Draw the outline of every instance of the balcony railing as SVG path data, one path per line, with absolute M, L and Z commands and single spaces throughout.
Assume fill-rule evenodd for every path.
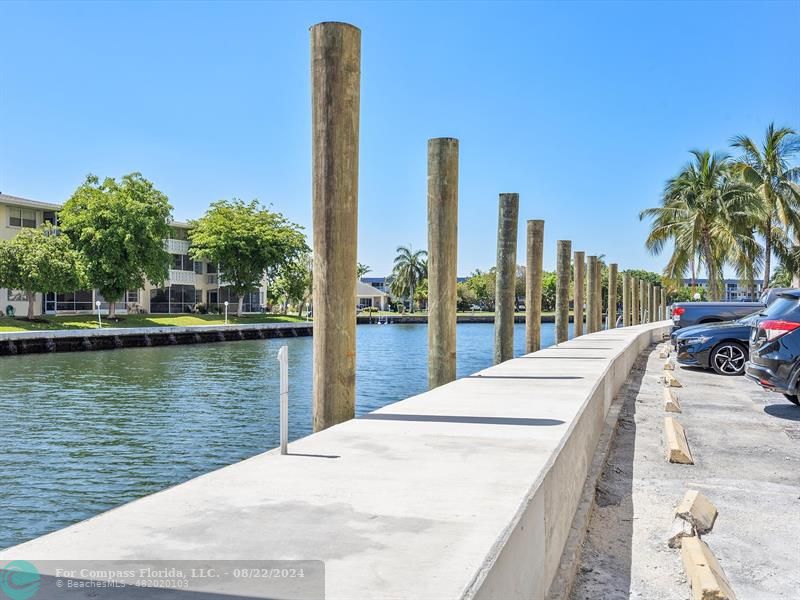
M 195 285 L 195 273 L 192 271 L 186 271 L 170 269 L 169 272 L 169 280 L 170 284 L 180 284 Z
M 185 240 L 167 239 L 164 240 L 165 246 L 166 251 L 171 254 L 179 254 L 183 255 L 188 254 L 189 242 Z

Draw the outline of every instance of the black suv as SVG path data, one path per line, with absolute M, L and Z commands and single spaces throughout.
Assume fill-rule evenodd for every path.
M 750 338 L 750 360 L 746 363 L 745 372 L 746 377 L 756 382 L 767 390 L 781 393 L 793 403 L 800 404 L 798 393 L 800 374 L 800 291 L 782 292 L 769 309 L 769 317 L 761 320 L 752 328 Z

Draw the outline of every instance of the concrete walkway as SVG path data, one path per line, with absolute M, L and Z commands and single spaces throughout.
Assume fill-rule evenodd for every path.
M 797 599 L 800 580 L 800 410 L 778 394 L 765 392 L 743 378 L 720 377 L 712 372 L 678 367 L 675 374 L 684 387 L 676 389 L 683 412 L 676 416 L 684 426 L 696 465 L 669 464 L 664 459 L 662 385 L 658 381 L 664 361 L 654 351 L 647 360 L 641 360 L 635 376 L 622 393 L 624 402 L 614 442 L 595 497 L 595 505 L 572 600 L 620 600 L 632 598 L 652 600 L 687 600 L 691 594 L 681 563 L 679 551 L 669 549 L 666 542 L 675 507 L 687 489 L 697 489 L 715 503 L 720 512 L 712 532 L 703 536 L 723 567 L 739 600 Z
M 382 599 L 437 600 L 469 598 L 534 600 L 544 598 L 556 572 L 608 408 L 638 355 L 670 327 L 668 322 L 595 333 L 507 362 L 292 443 L 288 457 L 269 452 L 123 506 L 73 526 L 0 553 L 0 565 L 4 560 L 90 559 L 96 568 L 113 560 L 247 559 L 297 559 L 325 561 L 326 599 Z M 207 581 L 202 591 L 220 591 Z M 266 597 L 249 589 L 250 597 Z

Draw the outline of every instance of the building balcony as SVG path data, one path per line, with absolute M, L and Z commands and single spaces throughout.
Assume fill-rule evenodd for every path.
M 176 254 L 183 255 L 188 254 L 189 246 L 189 242 L 186 240 L 168 239 L 164 240 L 165 246 L 166 251 L 171 254 Z
M 195 278 L 195 273 L 192 271 L 186 271 L 170 269 L 169 272 L 169 284 L 188 285 L 195 285 L 196 281 Z

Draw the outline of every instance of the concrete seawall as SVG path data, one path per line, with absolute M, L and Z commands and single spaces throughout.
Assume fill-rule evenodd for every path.
M 627 377 L 637 356 L 670 329 L 670 321 L 598 332 L 506 362 L 294 442 L 285 457 L 271 451 L 128 504 L 62 530 L 0 552 L 0 564 L 9 560 L 90 559 L 97 565 L 113 560 L 248 559 L 312 559 L 325 561 L 326 599 L 464 599 L 523 600 L 544 599 L 554 578 L 611 400 Z
M 0 356 L 37 353 L 102 350 L 133 347 L 141 347 L 263 339 L 278 337 L 295 337 L 312 335 L 312 323 L 261 323 L 257 324 L 221 325 L 175 327 L 113 328 L 102 329 L 5 332 L 0 333 Z

